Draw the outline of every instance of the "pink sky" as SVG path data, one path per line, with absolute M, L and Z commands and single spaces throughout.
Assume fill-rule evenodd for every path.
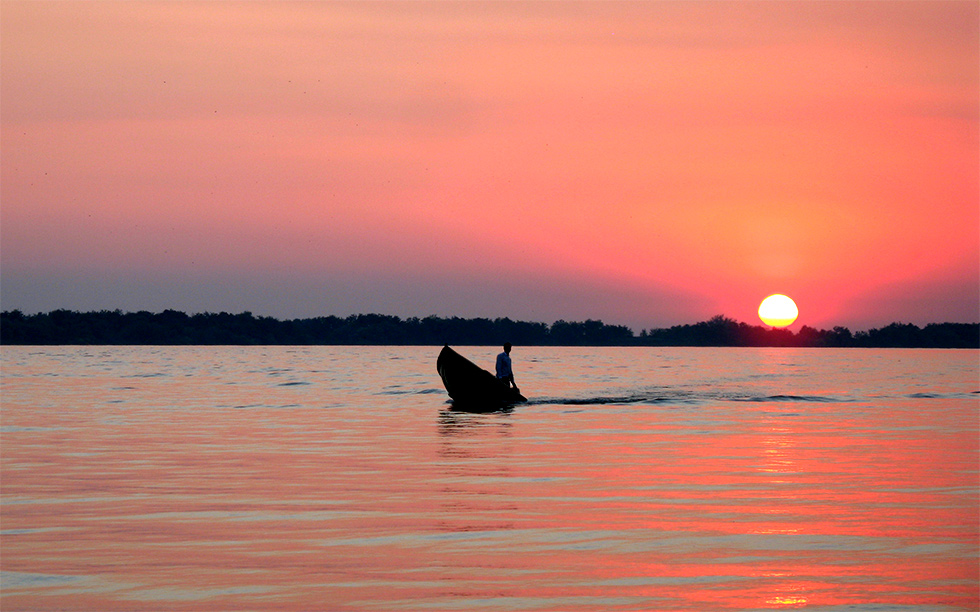
M 594 318 L 639 329 L 697 322 L 720 313 L 755 325 L 758 303 L 771 292 L 791 295 L 800 307 L 799 325 L 864 329 L 897 321 L 919 323 L 980 320 L 980 12 L 976 2 L 639 2 L 635 3 L 0 2 L 1 307 L 32 312 L 57 308 L 252 312 L 281 318 L 374 312 L 408 316 L 499 316 L 548 322 Z

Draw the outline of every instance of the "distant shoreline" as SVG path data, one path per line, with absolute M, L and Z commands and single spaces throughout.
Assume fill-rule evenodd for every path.
M 921 328 L 913 324 L 893 323 L 884 327 L 853 333 L 843 326 L 824 331 L 805 326 L 796 332 L 743 323 L 719 315 L 707 321 L 658 329 L 642 330 L 638 335 L 626 326 L 608 325 L 595 319 L 582 322 L 557 321 L 551 324 L 517 321 L 507 318 L 412 317 L 404 319 L 392 315 L 362 314 L 345 317 L 329 316 L 304 319 L 280 320 L 270 317 L 256 317 L 249 312 L 188 314 L 170 309 L 159 313 L 108 311 L 82 312 L 63 310 L 28 315 L 17 310 L 0 312 L 0 345 L 408 345 L 431 346 L 451 345 L 492 346 L 506 341 L 525 346 L 642 346 L 945 348 L 980 349 L 980 323 L 934 323 Z

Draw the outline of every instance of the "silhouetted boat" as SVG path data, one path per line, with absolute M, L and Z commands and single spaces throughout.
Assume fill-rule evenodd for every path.
M 447 345 L 441 351 L 437 360 L 437 370 L 447 391 L 454 402 L 454 407 L 478 409 L 494 409 L 528 401 L 517 389 L 508 387 L 489 372 L 481 368 L 456 352 Z

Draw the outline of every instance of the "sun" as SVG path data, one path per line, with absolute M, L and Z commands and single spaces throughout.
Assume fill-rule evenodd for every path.
M 763 300 L 759 307 L 758 312 L 760 319 L 765 323 L 773 327 L 785 327 L 791 325 L 797 318 L 799 313 L 796 303 L 790 298 L 781 294 L 775 294 L 769 296 Z

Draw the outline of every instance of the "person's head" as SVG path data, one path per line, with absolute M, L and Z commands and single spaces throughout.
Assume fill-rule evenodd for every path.
M 503 348 L 505 353 L 509 354 L 511 351 L 512 347 L 511 343 L 508 342 L 503 344 Z

